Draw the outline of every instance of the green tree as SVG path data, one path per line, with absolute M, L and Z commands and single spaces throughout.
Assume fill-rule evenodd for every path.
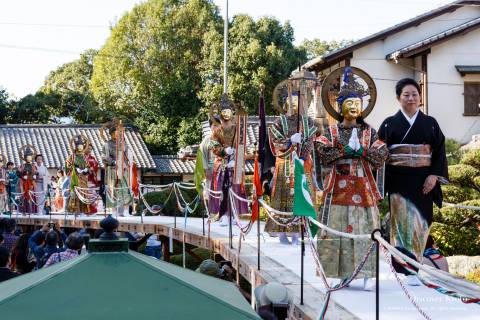
M 307 59 L 312 59 L 329 53 L 333 51 L 341 48 L 351 44 L 354 40 L 345 40 L 347 39 L 336 41 L 338 40 L 328 41 L 317 39 L 312 40 L 304 40 L 299 47 L 301 49 L 305 52 Z
M 6 119 L 8 123 L 50 123 L 55 121 L 52 110 L 58 105 L 58 97 L 53 95 L 48 95 L 38 91 L 34 96 L 30 94 L 17 101 L 10 102 L 9 110 Z
M 0 124 L 4 124 L 6 123 L 9 109 L 9 102 L 8 100 L 9 96 L 6 90 L 0 87 Z
M 93 72 L 93 60 L 97 54 L 97 50 L 89 49 L 80 55 L 79 59 L 65 64 L 50 72 L 39 92 L 57 97 L 58 101 L 57 107 L 53 111 L 55 116 L 60 117 L 70 117 L 78 123 L 102 122 L 114 116 L 108 113 L 102 112 L 98 109 L 98 105 L 94 98 L 90 88 L 90 83 Z
M 221 25 L 217 7 L 209 0 L 151 0 L 136 6 L 113 27 L 110 37 L 95 59 L 91 88 L 100 109 L 112 111 L 133 120 L 146 135 L 147 141 L 159 152 L 169 152 L 177 149 L 176 133 L 182 118 L 195 116 L 202 105 L 196 93 L 201 87 L 202 80 L 198 71 L 198 65 L 203 59 L 202 49 L 204 33 Z
M 288 77 L 295 68 L 307 60 L 304 51 L 293 46 L 294 30 L 288 22 L 282 25 L 278 20 L 272 17 L 263 17 L 256 21 L 248 15 L 236 15 L 232 20 L 229 27 L 228 79 L 229 95 L 234 101 L 243 102 L 248 113 L 255 113 L 257 108 L 259 88 L 261 84 L 265 85 L 265 93 L 267 105 L 267 112 L 273 112 L 271 101 L 273 88 L 282 80 Z M 200 66 L 203 85 L 199 93 L 200 97 L 207 107 L 220 98 L 223 88 L 223 33 L 213 29 L 205 34 L 203 52 L 205 57 Z

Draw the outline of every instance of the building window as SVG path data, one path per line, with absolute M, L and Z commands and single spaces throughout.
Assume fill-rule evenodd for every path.
M 464 82 L 464 116 L 476 116 L 480 115 L 480 82 Z

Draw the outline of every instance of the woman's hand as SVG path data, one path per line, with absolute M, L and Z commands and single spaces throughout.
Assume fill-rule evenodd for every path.
M 434 175 L 429 175 L 426 179 L 423 186 L 423 192 L 424 194 L 428 194 L 435 186 L 438 178 Z

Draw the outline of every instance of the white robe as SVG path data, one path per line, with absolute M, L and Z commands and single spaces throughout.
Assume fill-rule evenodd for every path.
M 37 173 L 35 189 L 36 195 L 36 202 L 38 205 L 38 214 L 43 215 L 44 213 L 44 206 L 48 183 L 50 179 L 49 173 L 47 168 L 42 164 L 41 166 L 37 164 Z

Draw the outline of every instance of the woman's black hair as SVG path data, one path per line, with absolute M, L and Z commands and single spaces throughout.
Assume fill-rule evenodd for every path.
M 421 93 L 421 89 L 418 83 L 414 79 L 410 78 L 404 78 L 400 80 L 399 80 L 396 85 L 395 88 L 397 97 L 400 97 L 401 93 L 405 86 L 409 85 L 413 85 L 417 90 L 420 95 Z
M 37 154 L 35 157 L 35 161 L 37 161 L 38 157 L 42 157 L 43 159 L 43 155 L 41 154 Z
M 427 239 L 426 245 L 425 249 L 432 248 L 433 248 L 433 246 L 435 242 L 432 236 L 430 234 Z
M 7 165 L 7 167 L 11 165 L 12 165 L 13 167 L 14 163 L 10 161 L 8 161 L 6 165 Z

